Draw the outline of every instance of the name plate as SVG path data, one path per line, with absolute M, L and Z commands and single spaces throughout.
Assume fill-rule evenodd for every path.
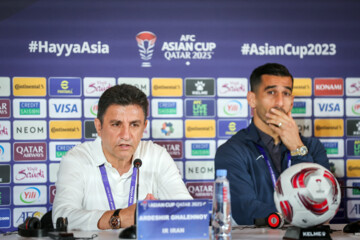
M 211 210 L 211 206 L 208 200 L 145 200 L 137 203 L 137 235 L 138 239 L 209 239 L 209 226 L 210 218 L 209 211 Z

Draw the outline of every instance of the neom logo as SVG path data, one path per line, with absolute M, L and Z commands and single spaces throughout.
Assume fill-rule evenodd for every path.
M 38 188 L 34 187 L 27 187 L 20 195 L 20 200 L 24 203 L 28 204 L 33 203 L 39 199 L 41 194 L 40 190 Z

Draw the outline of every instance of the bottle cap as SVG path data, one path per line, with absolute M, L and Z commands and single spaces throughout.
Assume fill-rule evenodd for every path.
M 225 169 L 217 169 L 216 172 L 216 176 L 219 177 L 226 177 L 227 175 L 227 170 Z

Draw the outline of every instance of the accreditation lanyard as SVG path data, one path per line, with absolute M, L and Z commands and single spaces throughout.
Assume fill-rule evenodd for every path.
M 256 144 L 257 147 L 261 154 L 262 154 L 265 161 L 268 167 L 269 171 L 271 175 L 273 185 L 274 189 L 276 185 L 276 180 L 277 180 L 274 172 L 270 162 L 263 147 L 259 145 Z M 289 168 L 291 165 L 291 155 L 288 150 L 287 153 L 287 167 Z
M 103 163 L 100 167 L 100 171 L 102 176 L 102 180 L 104 185 L 107 197 L 109 204 L 109 206 L 111 210 L 115 210 L 116 209 L 115 204 L 113 197 L 108 179 L 106 170 L 104 165 Z M 135 191 L 136 177 L 136 170 L 137 170 L 134 166 L 133 171 L 131 181 L 129 197 L 128 204 L 128 206 L 132 205 L 134 202 Z

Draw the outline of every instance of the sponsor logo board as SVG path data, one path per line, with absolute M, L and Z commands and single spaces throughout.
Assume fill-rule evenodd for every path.
M 11 224 L 11 210 L 8 208 L 3 208 L 5 209 L 0 209 L 0 229 L 3 228 L 9 228 Z
M 347 78 L 345 79 L 346 89 L 346 96 L 360 96 L 360 78 Z
M 51 141 L 49 144 L 49 157 L 51 161 L 60 161 L 65 154 L 71 149 L 75 146 L 81 143 L 80 141 L 59 141 L 61 142 L 55 141 Z
M 10 205 L 11 201 L 11 188 L 8 186 L 0 186 L 0 206 L 6 206 Z
M 217 95 L 220 97 L 245 97 L 247 96 L 248 88 L 248 80 L 245 78 L 218 78 L 217 81 Z
M 181 118 L 183 115 L 183 103 L 182 99 L 171 99 L 167 98 L 165 99 L 152 99 L 151 104 L 152 102 L 152 117 L 155 118 Z
M 10 143 L 6 142 L 0 142 L 0 163 L 5 162 L 10 162 L 11 158 L 10 159 L 11 153 L 10 155 L 11 151 L 11 147 Z
M 111 87 L 115 85 L 116 81 L 115 78 L 99 77 L 85 77 L 84 80 L 84 96 L 89 97 L 100 97 L 104 91 Z
M 187 180 L 214 180 L 215 172 L 214 161 L 186 161 L 185 164 L 185 176 Z
M 81 99 L 50 99 L 49 102 L 49 114 L 50 118 L 81 118 L 82 114 L 82 104 Z
M 49 135 L 50 139 L 81 139 L 82 135 L 82 132 L 81 121 L 50 121 L 49 124 Z
M 333 175 L 337 178 L 343 178 L 345 176 L 344 161 L 343 159 L 329 159 L 330 166 L 330 170 Z
M 186 186 L 189 192 L 194 199 L 212 199 L 213 195 L 213 191 L 214 183 L 212 182 L 188 182 L 187 181 Z
M 293 107 L 291 112 L 293 117 L 310 117 L 312 114 L 312 100 L 307 98 L 295 98 L 294 100 Z
M 360 115 L 360 98 L 347 98 L 346 101 L 346 116 L 353 117 L 359 117 Z
M 248 125 L 248 121 L 244 119 L 229 119 L 224 120 L 220 119 L 219 121 L 218 119 L 218 137 L 228 138 L 234 135 L 240 130 L 247 127 Z
M 14 205 L 39 205 L 46 204 L 47 202 L 47 190 L 45 185 L 34 185 L 30 186 L 26 185 L 27 186 L 14 186 L 13 191 L 14 196 L 13 194 Z
M 172 158 L 179 159 L 181 159 L 183 156 L 183 142 L 181 141 L 155 141 L 153 142 L 165 148 Z
M 28 207 L 24 208 L 14 208 L 13 211 L 13 226 L 16 227 L 25 222 L 25 220 L 29 217 L 36 217 L 40 219 L 47 211 L 46 207 Z
M 0 118 L 9 118 L 10 116 L 11 109 L 10 104 L 10 100 L 8 99 L 0 99 Z
M 203 116 L 211 117 L 215 117 L 215 100 L 209 100 L 211 99 L 205 100 L 201 100 L 187 99 L 186 101 L 185 99 L 186 111 L 186 117 L 205 117 Z
M 46 96 L 46 78 L 38 77 L 14 77 L 13 80 L 13 95 L 16 96 Z
M 315 98 L 314 101 L 314 116 L 319 117 L 340 117 L 344 116 L 344 103 L 343 99 L 337 98 Z
M 58 163 L 50 163 L 49 166 L 49 181 L 55 183 L 57 180 L 57 175 L 59 168 L 60 164 Z
M 85 99 L 84 100 L 84 114 L 85 118 L 91 118 L 93 119 L 97 117 L 98 109 L 98 103 L 99 99 L 89 98 Z
M 152 120 L 152 132 L 153 138 L 167 139 L 178 138 L 183 138 L 183 121 L 181 120 L 164 119 L 162 120 Z
M 0 167 L 0 184 L 3 183 L 10 183 L 11 177 L 11 169 L 10 165 L 1 164 Z
M 216 134 L 216 124 L 215 120 L 185 120 L 185 134 L 186 138 L 214 138 Z
M 314 122 L 314 133 L 315 137 L 340 137 L 344 136 L 344 120 L 342 119 L 315 119 Z
M 82 91 L 81 87 L 82 83 L 80 77 L 50 77 L 49 80 L 49 96 L 68 97 L 81 96 L 81 91 Z
M 10 78 L 8 77 L 0 77 L 0 96 L 5 97 L 11 96 L 10 95 Z
M 13 107 L 14 117 L 17 118 L 44 118 L 47 116 L 46 101 L 45 99 L 14 99 L 13 102 Z
M 341 78 L 315 78 L 314 81 L 314 95 L 317 96 L 343 96 L 344 90 L 344 86 L 343 79 Z
M 10 140 L 11 130 L 10 125 L 10 121 L 0 121 L 0 140 Z
M 307 137 L 311 137 L 312 135 L 312 120 L 310 119 L 294 119 L 296 123 L 298 126 L 299 132 L 300 132 L 302 136 Z
M 49 203 L 52 204 L 53 204 L 56 193 L 56 186 L 54 185 L 50 185 L 49 188 Z
M 216 147 L 215 140 L 186 140 L 185 143 L 185 158 L 188 159 L 214 159 L 215 157 Z
M 186 78 L 185 81 L 185 94 L 186 96 L 195 97 L 210 97 L 215 96 L 215 79 L 213 78 Z
M 179 97 L 183 96 L 183 80 L 180 78 L 152 78 L 152 95 L 153 97 L 166 96 L 170 96 Z
M 136 87 L 146 94 L 146 96 L 150 96 L 150 89 L 149 78 L 141 78 L 131 77 L 127 78 L 125 77 L 121 77 L 119 78 L 118 79 L 118 84 L 120 85 L 124 83 L 127 84 L 131 85 Z
M 45 142 L 32 142 L 20 143 L 16 142 L 15 144 L 14 142 L 13 152 L 14 160 L 17 161 L 45 161 L 47 157 L 47 153 L 46 144 Z
M 348 200 L 347 203 L 347 217 L 351 219 L 359 219 L 360 217 L 360 200 Z
M 247 117 L 248 115 L 248 107 L 247 100 L 245 99 L 218 99 L 217 102 L 218 117 L 226 117 L 230 118 L 237 117 Z
M 344 155 L 344 140 L 342 139 L 320 139 L 320 140 L 324 147 L 326 151 L 328 157 L 343 157 Z
M 85 138 L 88 139 L 94 139 L 98 136 L 97 133 L 95 126 L 94 121 L 85 121 L 84 124 L 85 134 Z
M 13 138 L 16 140 L 45 140 L 47 137 L 47 122 L 45 121 L 40 120 L 34 121 L 17 120 L 13 121 Z
M 182 178 L 184 178 L 183 162 L 184 161 L 174 161 L 177 167 Z
M 356 178 L 360 177 L 360 159 L 347 159 L 346 163 L 347 165 L 347 177 L 358 177 Z
M 47 165 L 45 164 L 14 164 L 13 167 L 13 175 L 14 183 L 45 183 L 47 180 Z
M 310 78 L 294 78 L 294 83 L 293 90 L 292 94 L 295 96 L 311 96 L 312 94 L 312 79 Z
M 347 126 L 346 130 L 347 132 L 347 136 L 354 137 L 359 137 L 360 135 L 360 119 L 348 119 L 346 120 Z
M 356 157 L 360 156 L 360 140 L 354 139 L 348 139 L 347 142 L 347 156 L 352 157 Z
M 349 187 L 353 187 L 347 189 L 347 197 L 350 198 L 360 198 L 360 180 L 356 179 L 358 180 L 347 180 L 346 182 L 346 186 Z

